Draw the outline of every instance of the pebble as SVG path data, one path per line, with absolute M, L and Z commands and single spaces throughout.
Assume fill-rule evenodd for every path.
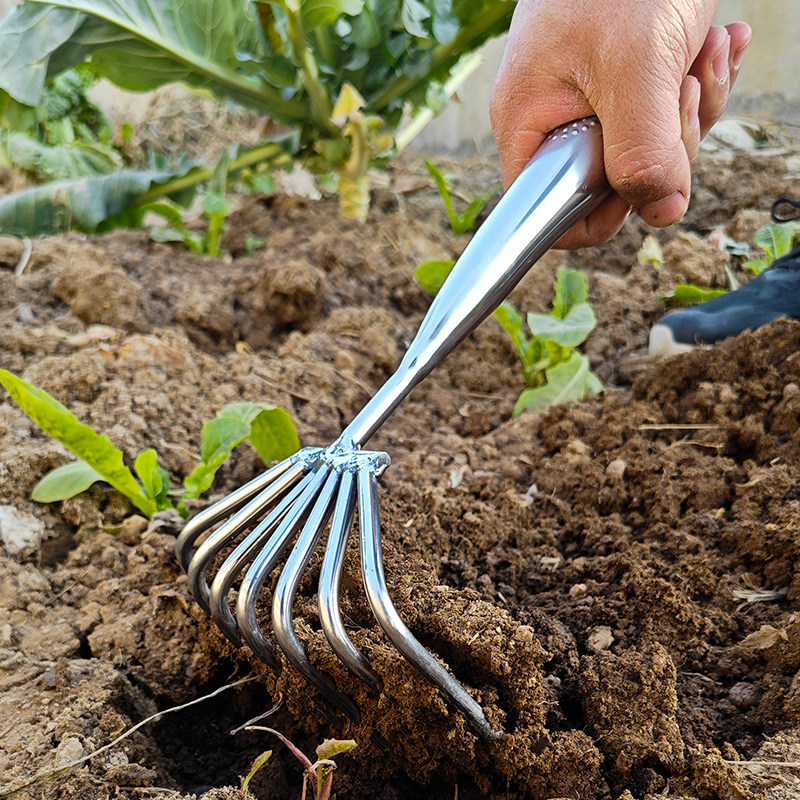
M 746 710 L 751 708 L 759 702 L 762 692 L 756 685 L 748 682 L 738 682 L 731 687 L 728 696 L 729 700 L 740 710 Z
M 800 385 L 794 382 L 789 382 L 791 383 L 786 384 L 783 390 L 783 398 L 786 399 L 796 396 L 800 393 Z
M 606 626 L 596 626 L 590 633 L 587 639 L 587 648 L 595 653 L 608 650 L 614 641 L 614 638 L 610 627 Z
M 627 465 L 625 461 L 621 459 L 614 459 L 607 465 L 605 473 L 608 478 L 614 480 L 618 480 L 624 477 Z
M 588 586 L 584 583 L 578 583 L 571 586 L 569 590 L 568 595 L 571 599 L 578 599 L 584 597 L 588 591 Z
M 80 740 L 76 737 L 69 737 L 61 741 L 57 749 L 55 759 L 55 767 L 57 768 L 66 766 L 74 762 L 83 757 L 84 753 L 84 747 Z

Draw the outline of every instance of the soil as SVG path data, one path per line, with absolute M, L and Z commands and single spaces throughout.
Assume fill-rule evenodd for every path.
M 607 391 L 597 399 L 509 419 L 523 384 L 510 343 L 490 319 L 418 387 L 369 444 L 393 457 L 380 491 L 386 574 L 397 609 L 416 636 L 447 663 L 505 735 L 496 745 L 483 742 L 380 634 L 361 591 L 357 552 L 348 554 L 341 605 L 349 630 L 384 682 L 380 696 L 353 678 L 333 656 L 320 629 L 314 591 L 321 553 L 309 565 L 295 605 L 296 625 L 313 662 L 362 709 L 360 724 L 341 723 L 287 663 L 279 674 L 227 642 L 194 601 L 174 556 L 175 518 L 142 519 L 119 495 L 98 485 L 75 499 L 47 506 L 32 503 L 29 492 L 44 472 L 70 459 L 65 449 L 40 432 L 7 397 L 0 402 L 0 633 L 0 798 L 236 798 L 254 760 L 268 748 L 274 754 L 249 785 L 256 799 L 301 797 L 302 767 L 275 737 L 262 731 L 230 732 L 284 699 L 268 722 L 310 755 L 324 738 L 354 738 L 359 746 L 337 760 L 336 797 L 512 798 L 594 800 L 748 800 L 799 797 L 800 743 L 800 322 L 781 321 L 711 348 L 660 361 L 645 354 L 649 327 L 664 312 L 662 297 L 680 280 L 723 285 L 728 256 L 719 250 L 719 232 L 749 241 L 776 197 L 797 194 L 792 157 L 704 153 L 696 171 L 692 208 L 681 226 L 656 233 L 666 256 L 660 271 L 636 258 L 648 228 L 633 218 L 610 244 L 574 254 L 548 253 L 511 298 L 522 310 L 547 310 L 557 269 L 566 265 L 584 269 L 599 322 L 585 348 Z M 130 464 L 140 450 L 153 446 L 176 482 L 197 460 L 202 423 L 232 400 L 269 401 L 289 409 L 305 444 L 328 444 L 396 367 L 430 300 L 412 277 L 420 262 L 457 256 L 467 240 L 450 234 L 438 198 L 415 161 L 393 165 L 364 226 L 339 219 L 335 200 L 240 197 L 224 241 L 230 259 L 201 258 L 137 232 L 37 239 L 20 276 L 23 243 L 0 238 L 0 364 L 51 393 L 124 450 Z M 260 472 L 256 454 L 242 446 L 220 471 L 206 505 Z M 111 743 L 134 724 L 245 678 L 249 680 L 197 704 L 164 714 L 77 766 L 74 762 Z M 498 166 L 488 161 L 456 165 L 471 189 L 492 185 Z M 264 247 L 248 254 L 247 237 L 261 237 Z

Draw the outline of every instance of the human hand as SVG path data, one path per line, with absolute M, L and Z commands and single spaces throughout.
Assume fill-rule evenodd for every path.
M 691 191 L 691 168 L 703 137 L 722 114 L 753 32 L 745 22 L 711 26 L 718 0 L 519 0 L 492 95 L 491 116 L 506 188 L 516 178 L 552 129 L 587 115 L 597 115 L 603 127 L 605 168 L 612 191 L 600 206 L 570 230 L 556 246 L 570 249 L 601 243 L 615 235 L 632 209 L 653 226 L 666 227 L 684 216 Z

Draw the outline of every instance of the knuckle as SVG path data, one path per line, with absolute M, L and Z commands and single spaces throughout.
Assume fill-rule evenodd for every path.
M 642 205 L 667 197 L 680 187 L 674 176 L 675 171 L 669 167 L 674 163 L 674 156 L 643 145 L 634 145 L 620 148 L 619 154 L 607 160 L 606 169 L 609 182 L 614 190 L 633 205 Z

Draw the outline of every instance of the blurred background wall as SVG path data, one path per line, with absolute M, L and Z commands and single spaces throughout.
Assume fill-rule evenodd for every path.
M 800 84 L 796 67 L 800 61 L 800 0 L 720 0 L 716 21 L 721 24 L 741 19 L 753 26 L 754 36 L 729 106 L 729 112 L 754 117 L 761 120 L 773 120 L 789 123 L 800 132 Z M 415 143 L 416 149 L 452 153 L 487 152 L 493 149 L 488 110 L 492 82 L 502 55 L 503 41 L 493 41 L 484 48 L 484 62 L 447 110 L 422 133 Z M 134 122 L 147 109 L 147 97 L 127 95 L 108 85 L 99 88 L 98 100 L 113 118 Z M 15 4 L 14 0 L 0 0 L 0 17 L 4 16 Z

